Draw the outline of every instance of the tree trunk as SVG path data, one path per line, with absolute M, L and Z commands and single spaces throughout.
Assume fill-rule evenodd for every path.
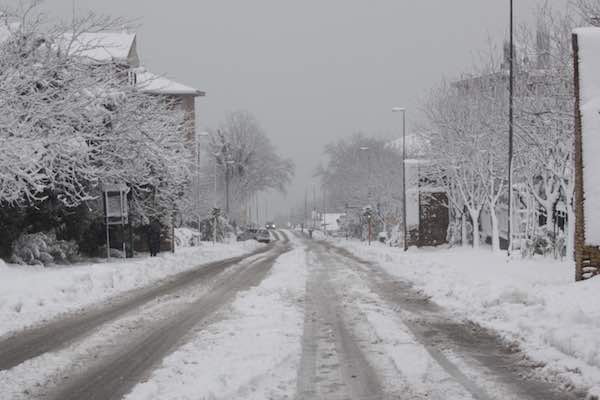
M 473 232 L 473 237 L 472 242 L 473 248 L 479 248 L 480 240 L 480 233 L 479 224 L 480 210 L 469 210 L 470 216 L 471 216 Z
M 491 231 L 492 239 L 492 252 L 496 253 L 500 251 L 500 243 L 499 234 L 498 219 L 496 213 L 495 206 L 490 203 L 489 206 L 491 221 L 491 225 L 492 233 Z
M 467 224 L 467 220 L 466 213 L 463 211 L 461 215 L 461 232 L 462 236 L 461 241 L 462 246 L 465 247 L 468 245 L 468 239 Z

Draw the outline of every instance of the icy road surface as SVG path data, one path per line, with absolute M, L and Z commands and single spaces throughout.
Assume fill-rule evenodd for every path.
M 277 232 L 278 241 L 256 253 L 201 266 L 165 284 L 151 286 L 108 305 L 99 305 L 88 312 L 72 315 L 0 342 L 0 399 L 82 400 L 87 399 L 167 400 L 238 399 L 405 399 L 562 400 L 586 398 L 575 390 L 565 391 L 558 383 L 542 378 L 536 365 L 517 349 L 506 347 L 495 334 L 472 323 L 451 319 L 445 310 L 414 290 L 410 284 L 388 274 L 376 264 L 367 262 L 336 246 L 289 232 Z

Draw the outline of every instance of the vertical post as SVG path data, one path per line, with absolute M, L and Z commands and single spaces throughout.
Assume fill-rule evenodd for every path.
M 313 231 L 315 228 L 317 215 L 316 210 L 316 187 L 314 183 L 312 184 L 313 192 L 313 208 L 312 223 Z
M 134 241 L 133 236 L 132 219 L 131 221 L 132 216 L 130 214 L 129 217 L 128 231 L 129 239 L 130 253 L 131 257 L 129 258 L 134 258 L 135 254 L 134 253 Z
M 575 242 L 575 261 L 576 265 L 575 278 L 577 282 L 583 280 L 583 261 L 585 241 L 584 199 L 583 165 L 582 148 L 582 131 L 580 89 L 579 54 L 578 38 L 577 34 L 573 34 L 572 39 L 574 66 L 575 109 L 575 195 L 574 204 L 576 221 L 574 238 Z
M 217 206 L 217 157 L 218 157 L 215 153 L 214 166 L 214 182 L 213 205 L 215 209 Z
M 175 253 L 175 214 L 173 211 L 171 218 L 171 253 Z
M 200 206 L 201 200 L 200 177 L 201 173 L 200 156 L 200 143 L 199 136 L 200 135 L 196 134 L 196 153 L 197 175 L 197 214 L 198 231 L 200 231 L 201 219 Z
M 216 208 L 213 208 L 213 219 L 212 223 L 213 237 L 213 245 L 217 244 L 216 243 L 217 237 L 217 230 L 216 232 L 217 226 L 217 221 Z
M 407 212 L 407 201 L 406 178 L 406 110 L 404 109 L 402 110 L 403 120 L 403 126 L 402 149 L 402 158 L 403 162 L 402 169 L 402 176 L 403 198 L 403 237 L 404 251 L 408 251 L 408 235 Z
M 302 226 L 302 233 L 307 222 L 307 218 L 308 192 L 307 188 L 305 188 L 305 192 L 304 207 L 304 218 Z
M 229 165 L 226 160 L 225 164 L 226 168 L 225 182 L 226 184 L 226 216 L 229 217 L 229 206 L 230 208 L 229 201 Z
M 124 197 L 125 193 L 122 190 L 122 188 L 120 188 L 119 195 L 120 200 L 121 222 L 121 233 L 123 258 L 127 257 L 126 247 L 125 234 L 125 223 L 124 219 L 125 209 L 125 201 Z
M 105 216 L 106 222 L 105 220 L 106 226 L 106 242 L 107 254 L 107 258 L 109 261 L 111 257 L 110 252 L 110 229 L 108 211 L 108 195 L 107 191 L 104 191 Z
M 510 257 L 512 252 L 513 242 L 513 191 L 513 134 L 514 112 L 514 55 L 513 32 L 514 21 L 513 20 L 513 0 L 510 0 L 510 18 L 509 65 L 509 122 L 508 155 L 508 190 L 509 194 L 508 199 L 508 256 Z

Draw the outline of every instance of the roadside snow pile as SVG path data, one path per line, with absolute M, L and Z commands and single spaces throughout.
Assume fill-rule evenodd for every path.
M 600 291 L 600 278 L 574 284 L 574 266 L 569 262 L 561 262 L 546 258 L 507 260 L 505 255 L 496 255 L 485 250 L 461 249 L 411 249 L 407 254 L 397 248 L 391 248 L 375 243 L 371 246 L 355 241 L 338 241 L 336 244 L 367 260 L 377 262 L 389 273 L 411 282 L 437 303 L 444 306 L 457 317 L 472 320 L 497 331 L 509 342 L 515 341 L 535 360 L 544 363 L 543 372 L 556 377 L 567 384 L 571 383 L 579 387 L 599 390 L 600 374 L 600 303 L 597 298 Z
M 163 400 L 230 399 L 256 400 L 293 398 L 296 390 L 297 366 L 300 361 L 304 316 L 303 311 L 306 277 L 306 256 L 303 248 L 298 248 L 279 257 L 270 274 L 259 286 L 239 295 L 230 308 L 223 313 L 228 318 L 196 333 L 191 341 L 164 359 L 161 367 L 145 382 L 137 385 L 125 400 L 159 399 Z
M 184 228 L 175 228 L 175 242 L 177 248 L 182 248 L 198 246 L 202 244 L 201 240 L 201 236 L 200 232 L 195 229 L 188 228 L 182 227 Z
M 180 249 L 176 254 L 162 253 L 158 257 L 127 260 L 114 260 L 109 263 L 102 263 L 50 268 L 35 266 L 0 265 L 0 336 L 53 318 L 63 313 L 76 311 L 86 306 L 97 303 L 124 292 L 149 285 L 169 276 L 211 261 L 233 257 L 251 252 L 262 246 L 253 241 L 227 244 L 206 244 L 200 247 Z

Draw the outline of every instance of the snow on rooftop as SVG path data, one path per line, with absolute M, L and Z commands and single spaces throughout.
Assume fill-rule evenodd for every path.
M 583 161 L 583 178 L 585 194 L 584 204 L 585 232 L 586 245 L 600 245 L 600 176 L 597 172 L 600 168 L 600 160 L 597 156 L 600 152 L 600 28 L 589 27 L 587 28 L 579 28 L 574 31 L 578 38 L 579 52 L 580 96 L 582 125 Z
M 426 155 L 428 151 L 429 145 L 427 141 L 422 135 L 418 134 L 407 134 L 405 138 L 406 145 L 407 155 L 414 157 L 421 157 Z M 386 147 L 397 150 L 402 150 L 403 138 L 401 137 L 386 143 Z
M 71 54 L 89 58 L 96 61 L 103 62 L 110 62 L 114 61 L 127 63 L 132 50 L 135 44 L 136 35 L 132 33 L 122 32 L 103 32 L 91 33 L 90 32 L 81 34 L 72 40 L 72 34 L 66 34 L 64 46 L 70 46 L 70 52 Z
M 138 68 L 134 70 L 138 87 L 143 91 L 149 93 L 172 95 L 182 95 L 203 96 L 204 92 L 189 86 L 185 85 L 148 71 L 144 68 Z

